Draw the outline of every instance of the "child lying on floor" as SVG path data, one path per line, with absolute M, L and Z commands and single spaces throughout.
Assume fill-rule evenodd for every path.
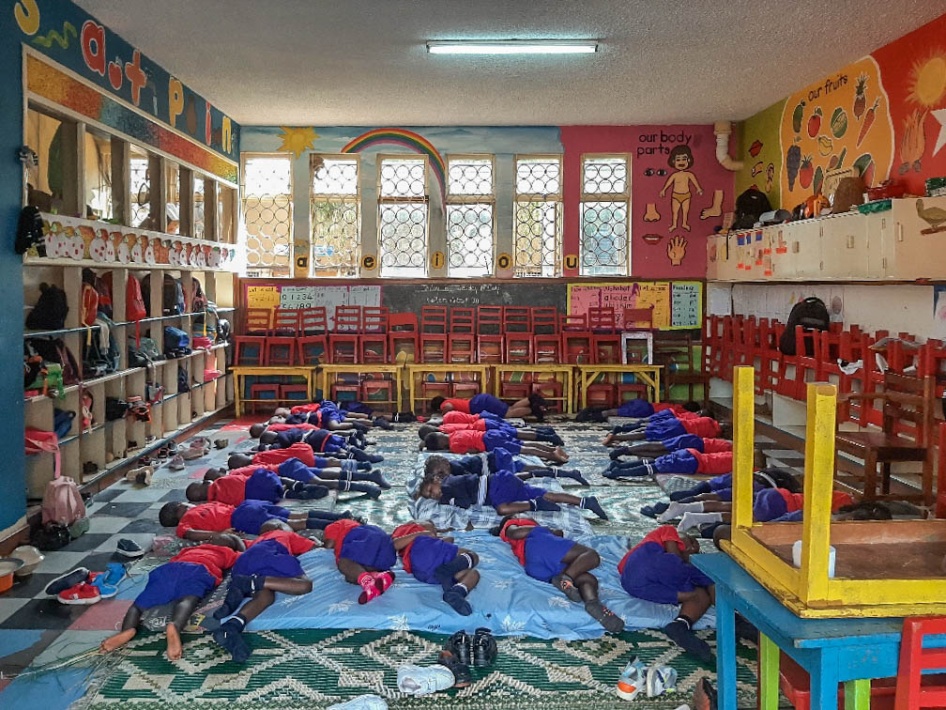
M 607 409 L 587 407 L 579 411 L 576 416 L 576 422 L 606 422 L 609 417 L 616 417 L 642 419 L 648 418 L 657 412 L 668 410 L 675 413 L 684 412 L 698 412 L 702 409 L 698 403 L 690 401 L 683 404 L 671 403 L 651 403 L 643 399 L 634 399 L 623 402 L 617 408 Z
M 212 634 L 214 641 L 228 650 L 236 663 L 244 663 L 252 652 L 242 636 L 246 625 L 274 603 L 277 592 L 297 596 L 312 592 L 312 582 L 305 574 L 296 556 L 312 550 L 318 543 L 296 533 L 282 520 L 274 519 L 262 524 L 260 536 L 247 544 L 247 549 L 236 561 L 233 567 L 227 593 L 223 604 L 212 615 L 217 619 L 226 619 Z M 248 596 L 250 601 L 239 607 Z
M 705 438 L 690 434 L 683 434 L 660 441 L 641 441 L 625 446 L 614 448 L 609 454 L 610 458 L 615 459 L 626 455 L 650 458 L 654 458 L 683 449 L 694 449 L 706 454 L 714 453 L 731 452 L 733 447 L 732 441 L 725 439 Z M 608 434 L 604 441 L 606 446 L 608 441 L 612 434 Z
M 296 462 L 294 475 L 284 477 L 264 467 L 254 468 L 247 475 L 234 472 L 221 476 L 216 472 L 205 474 L 205 480 L 189 484 L 184 492 L 189 502 L 215 501 L 237 506 L 246 500 L 257 500 L 277 503 L 284 498 L 310 500 L 324 498 L 330 490 L 361 492 L 376 500 L 380 495 L 382 488 L 391 488 L 378 471 L 338 473 L 336 478 L 318 478 L 313 473 L 314 469 L 307 468 L 296 458 L 282 464 L 288 470 L 292 461 Z
M 709 417 L 697 417 L 680 419 L 670 416 L 651 421 L 626 432 L 611 433 L 606 436 L 603 442 L 607 447 L 622 442 L 645 441 L 661 441 L 677 436 L 689 433 L 704 438 L 719 438 L 730 439 L 732 431 L 729 425 L 723 425 Z
M 351 512 L 338 513 L 320 510 L 294 511 L 262 501 L 248 500 L 235 507 L 217 502 L 196 505 L 180 502 L 168 502 L 159 510 L 159 523 L 165 527 L 175 527 L 178 537 L 198 542 L 210 540 L 216 533 L 234 531 L 252 535 L 260 535 L 260 528 L 268 520 L 276 518 L 288 523 L 292 530 L 313 529 L 322 530 L 329 524 L 338 520 L 352 518 Z
M 652 459 L 645 459 L 635 462 L 623 463 L 614 459 L 602 475 L 611 479 L 652 477 L 655 473 L 668 474 L 701 474 L 712 475 L 732 472 L 733 451 L 717 453 L 703 453 L 695 449 L 683 449 Z
M 452 433 L 457 431 L 472 430 L 481 432 L 492 431 L 502 431 L 511 438 L 527 441 L 540 441 L 552 444 L 556 446 L 562 446 L 564 442 L 551 427 L 515 427 L 504 420 L 489 414 L 479 415 L 471 415 L 456 411 L 450 411 L 444 414 L 441 424 L 424 424 L 419 429 L 419 435 L 422 440 L 431 430 Z
M 600 556 L 593 550 L 564 537 L 562 531 L 545 527 L 528 518 L 511 517 L 505 519 L 490 532 L 509 544 L 514 554 L 529 576 L 552 585 L 565 594 L 571 601 L 584 603 L 585 610 L 609 632 L 620 633 L 624 628 L 624 621 L 601 603 L 598 596 L 598 580 L 590 571 L 600 566 Z
M 295 444 L 301 443 L 310 446 L 315 453 L 355 458 L 360 461 L 366 461 L 372 463 L 379 463 L 384 460 L 382 456 L 369 454 L 360 447 L 352 444 L 350 440 L 324 429 L 305 429 L 298 426 L 284 431 L 263 431 L 259 437 L 260 442 L 258 450 L 263 451 L 274 449 L 285 449 Z
M 425 521 L 407 523 L 396 527 L 392 533 L 394 548 L 401 557 L 405 571 L 420 581 L 429 584 L 440 584 L 443 589 L 443 600 L 460 615 L 469 616 L 473 611 L 466 597 L 476 586 L 480 580 L 479 572 L 474 569 L 480 560 L 475 552 L 457 546 L 451 537 L 440 538 L 434 525 Z
M 244 549 L 244 544 L 237 535 L 219 533 L 208 537 L 208 543 L 186 548 L 166 562 L 149 572 L 147 585 L 126 612 L 120 631 L 102 642 L 100 647 L 103 652 L 111 652 L 125 645 L 135 637 L 144 610 L 170 603 L 174 604 L 170 620 L 166 627 L 167 655 L 170 660 L 179 660 L 182 656 L 182 644 L 180 634 L 191 615 L 203 598 L 221 583 L 224 571 L 232 567 Z
M 391 536 L 379 527 L 364 524 L 351 520 L 340 520 L 326 527 L 324 531 L 323 544 L 326 548 L 334 550 L 337 568 L 348 583 L 362 587 L 362 591 L 358 599 L 358 604 L 364 604 L 380 596 L 389 589 L 396 577 L 391 570 L 395 563 L 397 556 Z
M 418 493 L 420 497 L 436 500 L 442 504 L 465 508 L 490 504 L 501 515 L 510 515 L 530 511 L 560 511 L 559 503 L 577 506 L 582 509 L 588 510 L 603 520 L 609 520 L 607 515 L 594 496 L 580 497 L 564 493 L 548 491 L 544 489 L 527 485 L 509 471 L 502 471 L 483 477 L 471 474 L 458 476 L 450 475 L 441 480 L 424 478 Z
M 487 454 L 463 457 L 459 459 L 448 459 L 443 456 L 435 455 L 429 456 L 425 462 L 425 479 L 437 479 L 442 480 L 451 475 L 463 475 L 470 474 L 478 476 L 487 475 L 501 471 L 516 471 L 515 476 L 523 481 L 535 478 L 552 478 L 573 480 L 586 487 L 590 485 L 577 470 L 541 467 L 533 467 L 527 470 L 517 470 L 517 460 L 503 448 L 499 448 Z M 487 458 L 487 471 L 483 472 L 483 457 Z
M 689 537 L 682 538 L 672 526 L 661 526 L 648 534 L 622 558 L 617 567 L 622 587 L 630 596 L 661 604 L 680 604 L 680 611 L 676 619 L 662 629 L 674 643 L 703 662 L 712 661 L 713 654 L 708 644 L 693 633 L 692 627 L 715 602 L 715 585 L 711 579 L 689 563 L 689 556 L 700 551 L 698 541 Z
M 483 432 L 466 430 L 454 432 L 449 434 L 437 431 L 427 433 L 421 445 L 421 449 L 426 448 L 432 451 L 448 451 L 458 454 L 466 454 L 492 451 L 501 447 L 513 455 L 532 455 L 554 463 L 566 463 L 569 457 L 561 447 L 538 442 L 520 443 L 520 440 L 504 431 L 489 431 Z
M 324 400 L 320 402 L 294 406 L 288 409 L 283 407 L 275 409 L 274 418 L 281 418 L 290 424 L 306 422 L 318 425 L 327 411 L 332 418 L 353 424 L 360 428 L 374 426 L 385 429 L 392 429 L 391 424 L 389 420 L 381 416 L 374 417 L 370 413 L 370 409 L 366 412 L 355 411 L 350 408 L 341 408 L 336 403 L 329 400 Z
M 448 399 L 438 396 L 430 400 L 430 413 L 444 413 L 455 410 L 468 414 L 480 414 L 487 412 L 503 419 L 523 418 L 531 415 L 541 420 L 546 412 L 547 404 L 539 394 L 518 400 L 509 406 L 497 397 L 486 393 L 480 393 L 469 399 L 456 398 Z

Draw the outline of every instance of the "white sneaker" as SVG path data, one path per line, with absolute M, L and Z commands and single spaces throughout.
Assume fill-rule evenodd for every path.
M 647 669 L 646 684 L 647 696 L 651 698 L 660 696 L 666 693 L 670 693 L 675 692 L 677 679 L 678 675 L 676 670 L 669 666 L 656 664 Z
M 626 700 L 633 700 L 644 690 L 646 679 L 646 666 L 636 655 L 632 660 L 627 663 L 617 683 L 616 692 L 618 696 Z
M 346 702 L 332 705 L 326 710 L 388 710 L 388 705 L 386 701 L 379 696 L 371 694 L 366 694 L 354 698 Z
M 438 664 L 427 667 L 422 667 L 414 665 L 406 665 L 398 668 L 397 681 L 398 689 L 405 694 L 416 696 L 423 696 L 451 688 L 456 682 L 453 673 L 444 666 Z

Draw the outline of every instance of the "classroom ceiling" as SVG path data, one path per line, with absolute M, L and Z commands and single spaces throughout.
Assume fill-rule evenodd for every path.
M 696 123 L 743 119 L 946 12 L 946 0 L 584 0 L 333 0 L 75 0 L 81 6 L 243 125 L 598 125 Z M 427 39 L 482 39 L 593 38 L 601 41 L 594 55 L 527 57 L 459 57 L 427 55 Z

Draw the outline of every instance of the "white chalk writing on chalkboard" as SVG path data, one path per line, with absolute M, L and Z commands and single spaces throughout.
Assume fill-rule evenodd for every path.
M 697 283 L 673 283 L 671 291 L 671 311 L 672 315 L 671 326 L 675 328 L 700 328 L 702 312 L 701 285 Z

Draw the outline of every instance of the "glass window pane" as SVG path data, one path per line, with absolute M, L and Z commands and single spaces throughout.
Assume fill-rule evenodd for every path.
M 242 205 L 245 251 L 247 262 L 247 274 L 253 276 L 270 276 L 287 277 L 291 275 L 292 253 L 292 210 L 291 161 L 290 156 L 259 156 L 245 155 L 243 170 L 244 190 Z

